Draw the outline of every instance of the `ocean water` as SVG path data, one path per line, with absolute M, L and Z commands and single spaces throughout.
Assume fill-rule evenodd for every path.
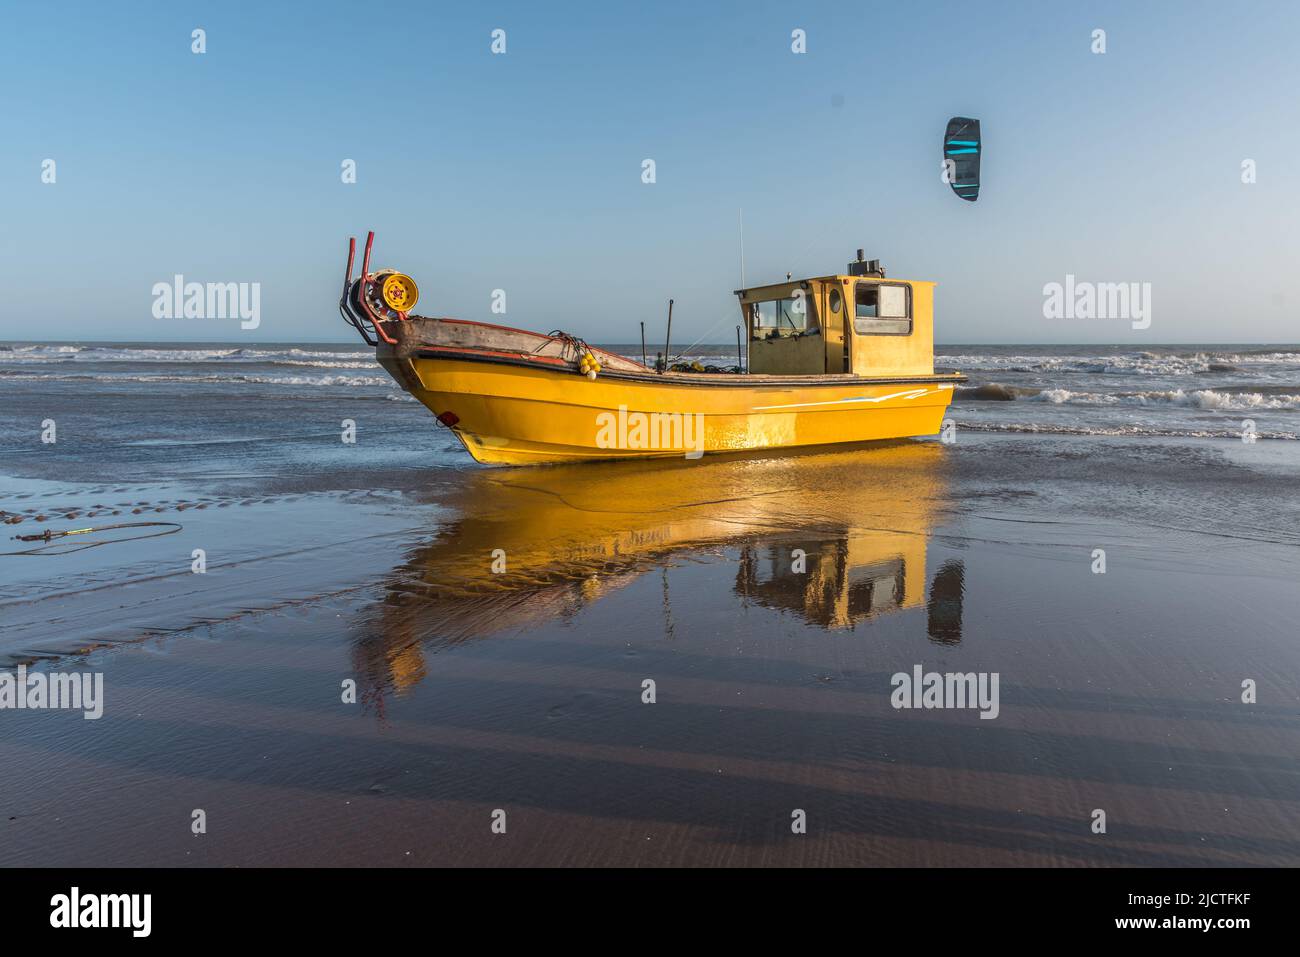
M 233 344 L 7 344 L 0 345 L 0 454 L 6 461 L 0 472 L 26 478 L 95 482 L 110 476 L 117 480 L 191 480 L 206 482 L 225 477 L 335 473 L 361 467 L 463 466 L 459 443 L 377 365 L 372 351 L 358 344 L 241 346 Z M 357 423 L 359 439 L 350 445 L 339 441 L 345 418 Z M 57 442 L 41 443 L 41 422 L 54 421 Z
M 1300 432 L 1300 345 L 1165 346 L 1138 351 L 1098 346 L 1007 346 L 940 347 L 936 363 L 964 371 L 972 381 L 957 394 L 957 421 L 972 428 L 1015 432 L 1239 438 L 1246 420 L 1252 420 L 1259 438 L 1295 440 Z

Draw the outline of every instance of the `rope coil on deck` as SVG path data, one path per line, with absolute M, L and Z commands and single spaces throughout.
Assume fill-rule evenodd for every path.
M 549 335 L 552 340 L 558 340 L 564 343 L 563 358 L 569 358 L 569 352 L 571 348 L 577 358 L 579 371 L 589 379 L 594 381 L 602 367 L 585 341 L 579 337 L 566 333 L 561 330 L 553 330 Z M 538 352 L 545 344 L 533 351 Z

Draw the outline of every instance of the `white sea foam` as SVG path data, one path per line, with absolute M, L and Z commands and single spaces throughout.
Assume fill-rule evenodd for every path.
M 969 421 L 957 420 L 957 428 L 973 431 L 1073 435 L 1120 436 L 1141 436 L 1187 438 L 1224 438 L 1240 441 L 1241 433 L 1239 428 L 1212 429 L 1165 427 L 1148 424 L 1133 424 L 1097 425 L 1052 423 Z M 1300 440 L 1300 434 L 1284 430 L 1262 430 L 1257 433 L 1259 438 L 1292 441 Z
M 369 359 L 368 366 L 374 366 L 373 350 L 332 351 L 296 348 L 280 349 L 237 348 L 159 348 L 120 346 L 76 345 L 17 345 L 0 352 L 0 363 L 84 363 L 89 362 L 190 363 L 213 362 L 280 363 L 299 362 L 327 367 L 336 364 L 357 363 Z
M 1026 400 L 1060 405 L 1109 406 L 1170 406 L 1219 411 L 1300 410 L 1300 395 L 1266 395 L 1256 392 L 1235 393 L 1210 390 L 1176 390 L 1118 393 L 1078 392 L 1056 388 L 1043 390 Z
M 387 386 L 397 389 L 397 384 L 387 376 L 341 375 L 255 375 L 235 373 L 221 374 L 185 374 L 71 373 L 31 373 L 0 371 L 0 380 L 72 381 L 116 383 L 127 382 L 152 383 L 187 383 L 254 384 L 303 386 Z
M 1300 366 L 1300 352 L 1244 353 L 1198 353 L 1187 355 L 1157 354 L 1146 352 L 1133 352 L 1106 356 L 1018 354 L 1014 355 L 970 354 L 936 355 L 936 363 L 941 366 L 973 371 L 1161 376 L 1173 376 L 1245 370 L 1252 366 Z
M 277 366 L 295 366 L 336 369 L 378 369 L 378 362 L 371 357 L 370 361 L 347 362 L 347 361 L 326 362 L 299 360 L 277 360 L 269 364 Z

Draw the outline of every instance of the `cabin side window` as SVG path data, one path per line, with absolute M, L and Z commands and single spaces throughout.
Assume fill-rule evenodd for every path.
M 748 303 L 748 316 L 753 338 L 774 338 L 797 335 L 818 330 L 818 324 L 812 313 L 811 297 L 804 295 L 788 298 Z
M 864 335 L 908 335 L 912 332 L 911 290 L 909 285 L 897 283 L 857 282 L 855 288 L 854 332 Z

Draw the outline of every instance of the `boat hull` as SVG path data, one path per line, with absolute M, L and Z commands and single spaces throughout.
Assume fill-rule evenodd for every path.
M 807 377 L 816 381 L 746 381 L 747 377 L 670 374 L 661 375 L 601 374 L 592 380 L 568 370 L 448 356 L 415 354 L 404 357 L 380 357 L 386 368 L 412 395 L 452 428 L 474 459 L 485 464 L 516 465 L 648 457 L 697 457 L 706 454 L 858 443 L 938 434 L 959 375 L 940 375 L 878 380 L 852 376 Z

